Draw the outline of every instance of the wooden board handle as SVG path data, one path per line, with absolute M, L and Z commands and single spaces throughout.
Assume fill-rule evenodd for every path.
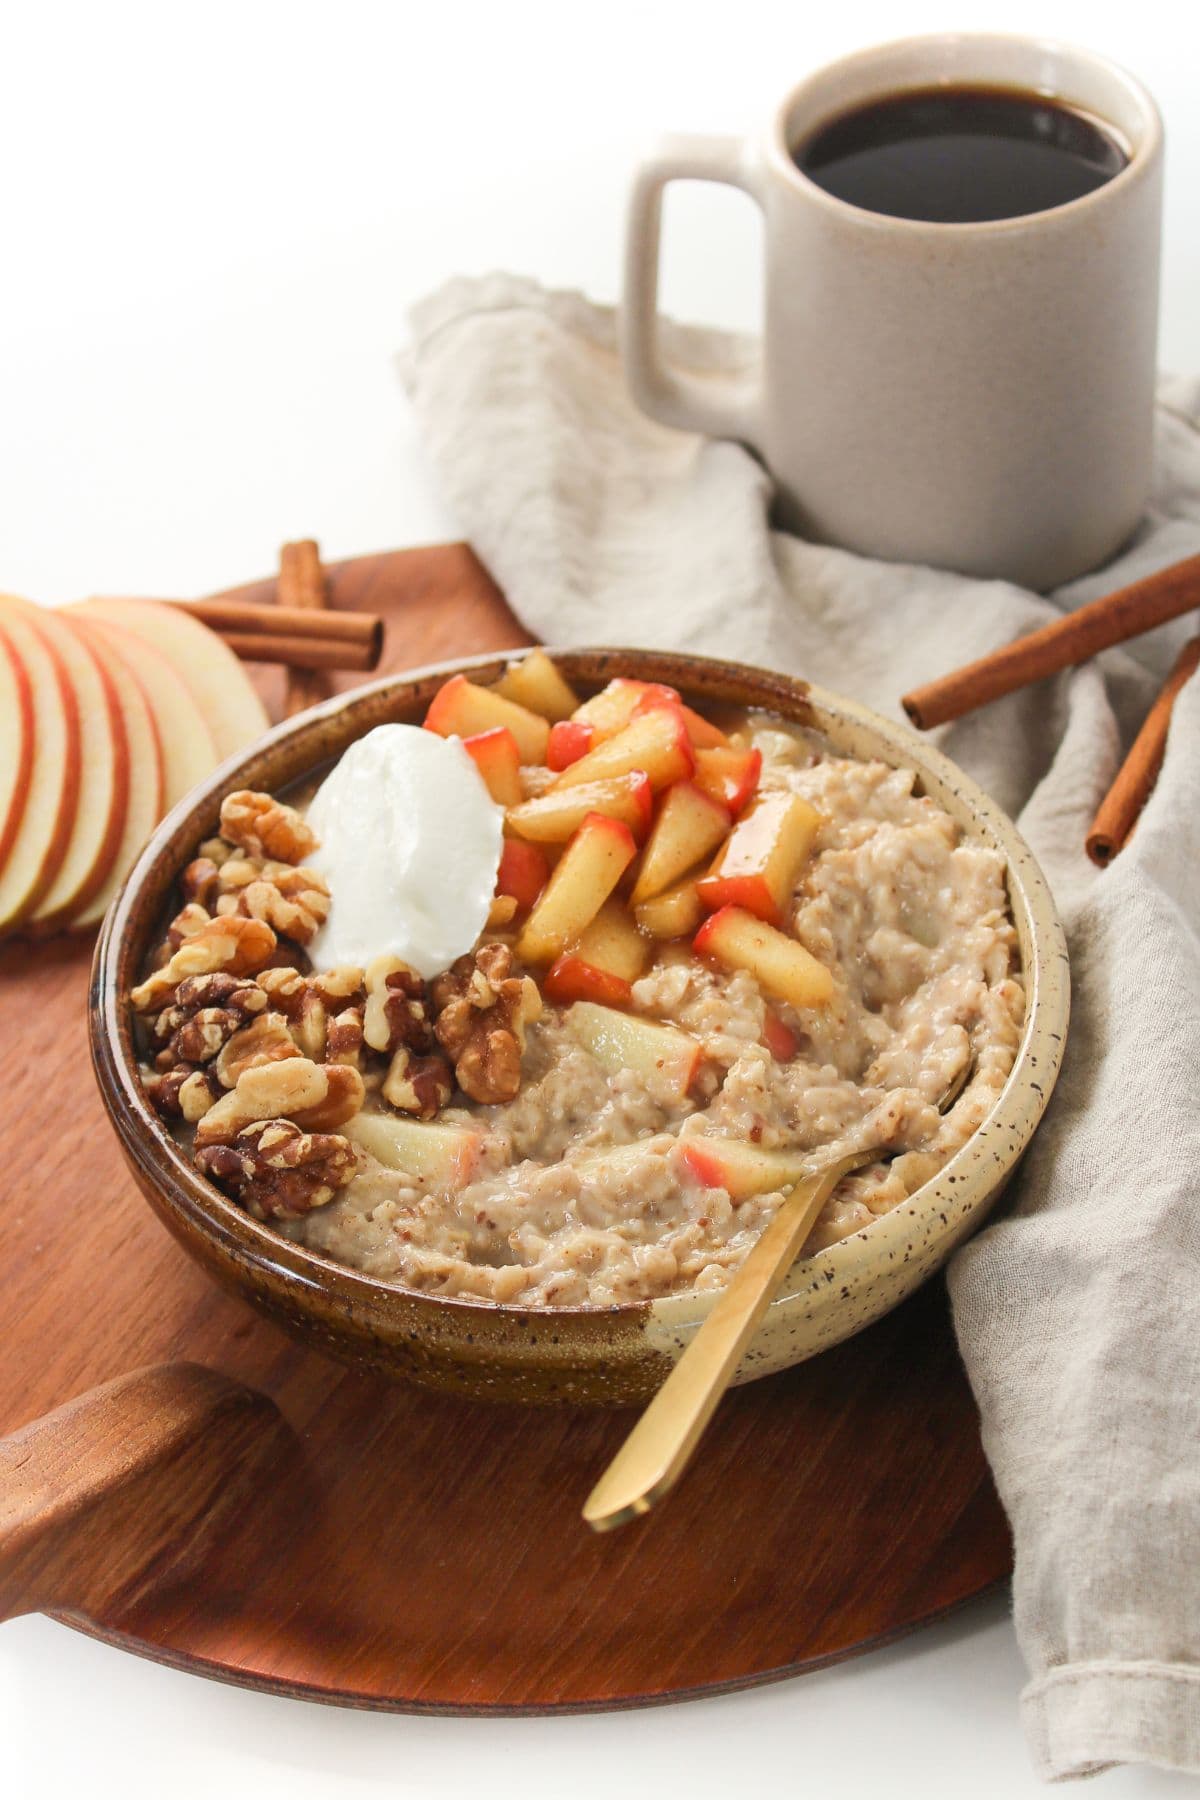
M 87 1392 L 0 1442 L 0 1619 L 51 1609 L 97 1614 L 117 1601 L 126 1602 L 169 1571 L 173 1576 L 200 1556 L 231 1507 L 240 1507 L 262 1476 L 266 1460 L 276 1461 L 292 1437 L 271 1400 L 200 1365 L 179 1362 L 141 1369 Z

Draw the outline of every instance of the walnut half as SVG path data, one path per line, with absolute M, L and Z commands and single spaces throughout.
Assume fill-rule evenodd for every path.
M 289 1119 L 252 1122 L 231 1142 L 202 1147 L 194 1158 L 200 1171 L 239 1200 L 252 1215 L 260 1219 L 299 1217 L 331 1201 L 339 1189 L 347 1185 L 355 1173 L 358 1158 L 352 1145 L 342 1136 L 305 1132 Z
M 198 1149 L 217 1142 L 229 1143 L 249 1125 L 271 1119 L 288 1118 L 305 1131 L 327 1132 L 344 1123 L 362 1108 L 365 1089 L 359 1070 L 344 1064 L 318 1064 L 298 1055 L 248 1066 L 239 1076 L 235 1087 L 213 1106 L 198 1124 L 195 1141 Z
M 437 1012 L 435 1035 L 454 1063 L 457 1080 L 464 1093 L 481 1104 L 497 1104 L 513 1100 L 519 1091 L 526 1024 L 541 1015 L 541 998 L 533 979 L 514 975 L 512 949 L 500 943 L 490 943 L 461 958 L 432 983 L 431 996 Z

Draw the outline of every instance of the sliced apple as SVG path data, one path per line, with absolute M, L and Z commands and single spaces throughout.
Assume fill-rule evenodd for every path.
M 192 697 L 210 731 L 218 762 L 242 749 L 269 729 L 270 719 L 242 663 L 215 632 L 169 602 L 104 598 L 83 602 L 79 610 L 129 631 L 168 659 Z
M 546 754 L 546 764 L 552 770 L 560 772 L 585 755 L 594 745 L 596 734 L 594 727 L 584 722 L 569 719 L 554 724 L 551 729 Z
M 519 773 L 520 757 L 516 740 L 508 727 L 500 726 L 462 739 L 463 747 L 475 762 L 492 798 L 498 804 L 506 807 L 522 802 L 522 790 Z
M 518 662 L 510 663 L 494 690 L 506 698 L 539 715 L 552 723 L 569 719 L 579 703 L 578 697 L 548 654 L 540 647 L 532 650 Z
M 34 753 L 35 723 L 33 685 L 24 662 L 5 636 L 0 631 L 0 872 L 5 867 L 24 808 Z
M 89 904 L 109 878 L 124 829 L 130 781 L 130 750 L 116 688 L 107 668 L 57 611 L 28 604 L 26 620 L 65 668 L 75 693 L 80 731 L 80 776 L 74 817 L 64 857 L 53 882 L 26 921 L 31 930 L 46 931 L 64 924 Z
M 576 940 L 595 917 L 637 852 L 635 841 L 627 826 L 600 813 L 589 813 L 573 836 L 529 918 L 517 945 L 517 956 L 529 963 L 551 962 Z
M 108 615 L 90 603 L 66 610 L 70 617 L 77 611 L 131 673 L 149 705 L 162 755 L 165 811 L 171 809 L 179 799 L 210 774 L 219 761 L 210 728 L 191 691 L 176 671 L 171 660 L 142 636 L 112 622 Z
M 725 805 L 732 816 L 740 815 L 756 790 L 761 775 L 762 755 L 758 749 L 745 750 L 730 746 L 723 748 L 699 748 L 696 753 L 695 783 L 714 799 Z
M 776 1062 L 790 1062 L 799 1051 L 801 1039 L 773 1009 L 767 1008 L 765 1012 L 763 1041 Z
M 544 762 L 551 727 L 545 719 L 494 690 L 481 687 L 460 674 L 449 679 L 438 691 L 429 706 L 424 723 L 427 728 L 443 736 L 457 735 L 464 738 L 501 726 L 508 728 L 516 740 L 522 763 L 536 764 Z
M 632 996 L 632 984 L 643 973 L 651 947 L 624 906 L 618 901 L 608 900 L 576 943 L 553 964 L 542 983 L 545 996 L 560 1003 L 582 999 L 617 1005 L 627 1004 Z
M 615 1074 L 626 1068 L 655 1079 L 657 1085 L 681 1100 L 687 1093 L 703 1058 L 700 1042 L 675 1028 L 585 1000 L 572 1005 L 565 1018 L 572 1035 L 595 1059 L 606 1072 Z
M 797 876 L 808 855 L 822 821 L 820 815 L 800 796 L 778 789 L 762 796 L 737 824 L 708 873 L 697 882 L 702 903 L 711 910 L 730 905 L 749 910 L 772 925 L 782 922 L 791 900 Z
M 673 939 L 692 935 L 703 919 L 705 910 L 700 900 L 695 879 L 686 878 L 655 897 L 636 906 L 635 917 L 640 928 L 656 939 Z
M 563 1005 L 578 1001 L 592 1001 L 613 1007 L 627 1006 L 632 999 L 632 985 L 627 979 L 587 962 L 577 952 L 566 952 L 555 960 L 542 980 L 542 992 L 547 999 Z
M 728 745 L 727 735 L 699 713 L 682 701 L 675 689 L 658 684 L 650 684 L 635 706 L 633 717 L 664 705 L 675 706 L 681 713 L 694 749 L 723 747 Z
M 663 796 L 655 823 L 643 850 L 631 899 L 634 906 L 665 891 L 711 852 L 730 832 L 730 816 L 725 807 L 690 782 L 679 782 L 669 788 Z
M 835 989 L 832 973 L 798 942 L 746 910 L 730 905 L 709 916 L 696 935 L 692 945 L 696 955 L 710 957 L 730 969 L 748 969 L 766 992 L 798 1008 L 821 1007 L 832 1001 Z
M 600 812 L 624 824 L 640 839 L 650 826 L 653 808 L 652 790 L 647 775 L 634 771 L 605 781 L 583 784 L 573 788 L 560 789 L 556 786 L 546 793 L 508 809 L 507 825 L 522 838 L 545 843 L 564 843 L 576 832 L 589 812 Z
M 691 776 L 694 766 L 694 756 L 684 721 L 677 708 L 662 707 L 640 716 L 558 775 L 552 792 L 597 780 L 609 779 L 636 771 L 646 774 L 656 791 Z
M 680 1174 L 704 1187 L 724 1189 L 735 1204 L 751 1197 L 789 1187 L 810 1172 L 814 1165 L 814 1152 L 766 1149 L 743 1140 L 699 1136 L 679 1139 L 671 1155 Z
M 130 780 L 124 829 L 109 876 L 94 897 L 70 922 L 78 929 L 98 924 L 165 808 L 164 760 L 151 706 L 134 672 L 121 661 L 101 632 L 77 614 L 70 621 L 74 630 L 87 640 L 96 657 L 104 663 L 117 692 L 129 746 Z
M 646 682 L 618 676 L 591 698 L 577 707 L 571 716 L 574 721 L 586 724 L 598 739 L 612 736 L 629 723 L 639 702 L 651 684 Z
M 425 1122 L 379 1113 L 360 1112 L 341 1128 L 344 1135 L 389 1169 L 397 1170 L 428 1189 L 452 1192 L 468 1184 L 479 1170 L 487 1140 L 482 1132 L 467 1127 L 433 1122 Z
M 80 777 L 81 735 L 77 699 L 65 665 L 28 621 L 26 605 L 0 596 L 0 631 L 9 657 L 22 665 L 26 673 L 33 717 L 32 754 L 19 815 L 14 826 L 5 827 L 10 841 L 7 858 L 0 870 L 0 933 L 15 929 L 35 909 L 55 879 L 66 852 L 77 806 Z
M 514 899 L 519 910 L 528 911 L 533 907 L 549 879 L 550 869 L 546 855 L 538 846 L 515 839 L 505 839 L 502 846 L 496 885 L 496 894 Z

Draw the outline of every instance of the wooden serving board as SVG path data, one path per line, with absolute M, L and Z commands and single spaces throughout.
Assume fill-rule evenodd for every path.
M 691 1471 L 661 1511 L 613 1536 L 594 1537 L 578 1516 L 583 1497 L 628 1428 L 630 1416 L 480 1407 L 349 1373 L 296 1344 L 206 1279 L 139 1199 L 100 1107 L 87 1058 L 85 1020 L 90 944 L 63 942 L 0 949 L 2 1111 L 0 1435 L 135 1366 L 186 1357 L 271 1395 L 298 1437 L 295 1457 L 280 1462 L 269 1492 L 226 1526 L 198 1572 L 157 1580 L 135 1603 L 109 1604 L 68 1621 L 130 1650 L 223 1679 L 350 1705 L 453 1712 L 578 1710 L 643 1704 L 762 1682 L 847 1657 L 939 1617 L 1008 1575 L 1010 1540 L 980 1447 L 976 1413 L 954 1345 L 940 1282 L 866 1333 L 808 1363 L 728 1396 Z M 472 553 L 454 546 L 367 557 L 332 569 L 336 603 L 387 614 L 386 671 L 528 642 Z M 269 581 L 238 592 L 269 600 Z

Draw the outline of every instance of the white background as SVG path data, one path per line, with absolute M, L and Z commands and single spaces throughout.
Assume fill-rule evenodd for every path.
M 1161 101 L 1169 140 L 1162 364 L 1200 369 L 1200 30 L 1194 6 L 1011 0 L 1005 5 L 802 5 L 799 0 L 580 2 L 425 0 L 425 4 L 102 3 L 79 7 L 0 0 L 0 586 L 51 602 L 94 591 L 191 595 L 268 572 L 283 539 L 315 534 L 329 558 L 454 535 L 428 474 L 391 366 L 409 302 L 453 272 L 505 267 L 614 299 L 625 183 L 640 146 L 659 129 L 748 130 L 805 70 L 876 39 L 938 28 L 1042 31 L 1105 50 L 1138 72 Z M 664 1789 L 701 1799 L 751 1789 L 820 1796 L 1018 1797 L 1036 1792 L 1015 1713 L 1024 1672 L 1002 1601 L 882 1654 L 772 1689 L 655 1712 L 548 1721 L 459 1721 L 353 1714 L 223 1688 L 137 1661 L 38 1618 L 0 1629 L 0 1793 L 24 1800 L 85 1788 L 90 1795 L 280 1797 L 647 1794 Z M 752 327 L 758 302 L 756 219 L 739 196 L 687 189 L 669 203 L 665 303 L 682 315 Z M 1191 1782 L 1155 1771 L 1121 1771 L 1104 1778 L 1111 1800 L 1182 1794 Z

